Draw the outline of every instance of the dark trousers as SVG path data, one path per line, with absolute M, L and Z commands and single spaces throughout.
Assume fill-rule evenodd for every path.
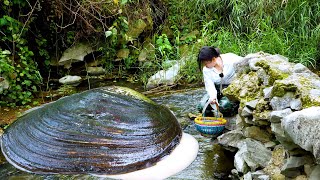
M 220 93 L 220 84 L 216 84 L 215 86 L 217 90 L 217 99 L 219 103 L 219 111 L 226 117 L 232 116 L 236 114 L 237 114 L 238 108 L 239 108 L 239 104 L 238 102 L 230 101 L 225 95 L 224 97 L 221 91 Z M 202 114 L 203 109 L 205 105 L 209 99 L 210 98 L 208 94 L 205 94 L 200 101 L 197 106 L 197 108 Z M 213 108 L 209 105 L 208 105 L 203 116 L 210 117 L 214 116 Z M 229 86 L 227 85 L 222 85 L 222 89 L 223 89 Z

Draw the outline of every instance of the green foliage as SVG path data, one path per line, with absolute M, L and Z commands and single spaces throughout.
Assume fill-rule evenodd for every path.
M 9 88 L 4 90 L 0 94 L 0 106 L 8 106 L 25 105 L 30 102 L 33 97 L 33 93 L 38 91 L 37 87 L 41 82 L 41 77 L 37 69 L 37 65 L 33 59 L 34 53 L 28 48 L 27 41 L 24 37 L 28 28 L 28 23 L 23 24 L 19 21 L 12 17 L 8 15 L 3 15 L 0 19 L 0 23 L 1 33 L 5 35 L 0 37 L 0 43 L 11 49 L 0 49 L 0 76 L 4 77 L 5 80 L 9 82 Z M 16 0 L 8 3 L 4 0 L 5 8 L 4 6 L 1 8 L 9 10 L 11 6 L 16 4 L 20 6 L 24 6 L 25 1 Z
M 170 42 L 169 41 L 169 40 L 166 34 L 162 34 L 161 36 L 157 37 L 156 43 L 156 47 L 158 54 L 159 52 L 160 58 L 169 59 L 170 59 L 170 57 L 174 56 L 173 49 L 174 49 Z
M 182 84 L 184 83 L 188 83 L 188 84 L 192 83 L 197 82 L 202 79 L 201 72 L 202 71 L 199 71 L 198 63 L 196 58 L 192 58 L 187 60 L 185 66 L 181 69 L 180 70 L 180 74 L 182 78 L 180 80 Z

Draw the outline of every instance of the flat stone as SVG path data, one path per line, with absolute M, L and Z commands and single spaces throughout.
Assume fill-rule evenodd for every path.
M 244 130 L 244 135 L 245 137 L 257 140 L 263 143 L 269 142 L 271 139 L 271 133 L 270 135 L 267 131 L 263 130 L 256 126 L 249 126 L 251 127 L 246 127 Z
M 68 75 L 59 79 L 59 83 L 66 85 L 70 85 L 75 86 L 79 85 L 82 79 L 80 76 L 74 76 Z
M 88 67 L 87 69 L 87 73 L 90 75 L 101 75 L 106 73 L 106 70 L 102 67 Z
M 237 146 L 239 142 L 245 138 L 241 130 L 234 130 L 223 134 L 216 139 L 218 139 L 218 143 L 224 146 L 224 147 L 228 147 L 237 148 L 239 147 Z
M 93 52 L 94 52 L 94 48 L 88 43 L 79 43 L 71 47 L 64 51 L 58 63 L 60 65 L 64 65 L 65 68 L 70 68 L 72 63 L 80 61 L 83 61 L 85 56 Z

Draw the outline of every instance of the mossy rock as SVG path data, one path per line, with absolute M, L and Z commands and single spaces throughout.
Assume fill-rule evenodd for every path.
M 259 78 L 256 72 L 251 71 L 247 74 L 243 74 L 239 77 L 234 80 L 227 88 L 223 90 L 223 94 L 229 98 L 229 99 L 240 102 L 240 106 L 242 109 L 245 105 L 245 103 L 251 101 L 255 99 L 259 99 L 260 96 L 262 96 L 262 85 L 261 87 L 259 83 L 256 82 L 259 82 Z
M 263 61 L 258 61 L 255 65 L 264 69 L 264 70 L 267 74 L 269 76 L 268 83 L 270 85 L 271 85 L 277 80 L 281 80 L 286 78 L 291 74 L 288 72 L 284 72 L 277 68 L 275 67 L 277 66 L 272 66 L 271 63 L 276 63 L 274 62 L 270 62 L 266 60 L 261 60 Z M 286 64 L 287 66 L 289 65 L 287 64 Z
M 313 106 L 319 106 L 320 104 L 320 99 L 319 92 L 320 94 L 320 89 L 319 85 L 316 84 L 316 82 L 320 82 L 320 78 L 312 74 L 304 73 L 295 73 L 285 79 L 281 80 L 277 80 L 274 84 L 271 94 L 271 97 L 278 96 L 278 97 L 282 97 L 285 93 L 289 92 L 293 92 L 294 93 L 296 97 L 300 97 L 302 102 L 302 107 L 305 108 Z
M 129 28 L 127 33 L 126 34 L 128 37 L 127 41 L 128 40 L 133 40 L 137 38 L 144 30 L 147 26 L 147 24 L 144 20 L 140 19 L 137 20 L 131 23 L 129 23 Z
M 255 111 L 255 112 L 259 113 L 265 111 L 265 110 L 269 110 L 270 109 L 269 102 L 265 100 L 263 99 L 265 98 L 260 98 L 256 106 Z

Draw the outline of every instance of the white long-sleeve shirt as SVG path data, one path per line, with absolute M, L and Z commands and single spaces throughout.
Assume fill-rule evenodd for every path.
M 210 97 L 209 101 L 212 101 L 213 99 L 217 99 L 217 91 L 215 87 L 215 84 L 220 84 L 221 82 L 221 77 L 218 75 L 220 74 L 216 68 L 212 67 L 213 68 L 207 68 L 205 65 L 203 68 L 203 74 L 205 86 L 205 88 Z M 242 57 L 232 53 L 227 53 L 225 54 L 221 54 L 221 58 L 223 63 L 223 76 L 224 74 L 222 85 L 226 85 L 230 84 L 233 79 L 235 75 L 235 71 L 234 64 L 242 60 L 244 58 Z

